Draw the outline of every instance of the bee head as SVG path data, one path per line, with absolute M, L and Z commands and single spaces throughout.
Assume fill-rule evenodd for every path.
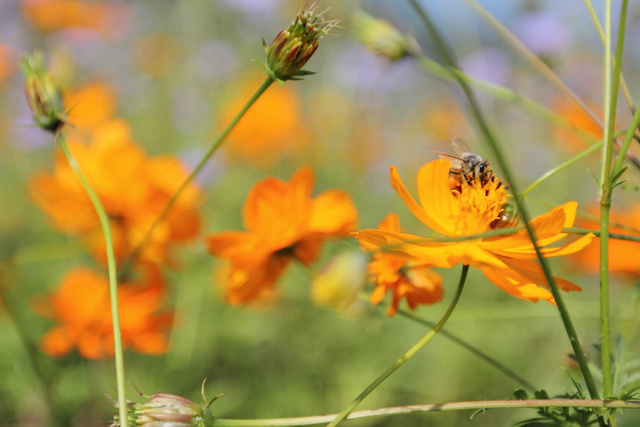
M 475 176 L 480 178 L 485 177 L 488 173 L 490 169 L 490 162 L 487 160 L 477 163 L 475 166 L 474 172 Z

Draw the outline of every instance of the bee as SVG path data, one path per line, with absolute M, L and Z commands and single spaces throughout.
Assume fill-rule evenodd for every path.
M 449 170 L 449 186 L 451 189 L 460 188 L 464 179 L 469 185 L 477 178 L 484 185 L 491 179 L 492 173 L 490 167 L 491 163 L 487 160 L 483 160 L 481 156 L 472 152 L 464 141 L 455 136 L 452 141 L 453 150 L 458 156 L 440 152 L 435 152 L 442 157 L 451 159 L 453 163 Z

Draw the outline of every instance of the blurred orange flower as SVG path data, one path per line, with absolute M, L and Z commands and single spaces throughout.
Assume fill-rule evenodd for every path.
M 540 267 L 536 261 L 537 257 L 525 229 L 511 235 L 454 242 L 441 242 L 395 231 L 373 230 L 363 230 L 356 234 L 361 241 L 381 248 L 393 245 L 393 253 L 441 267 L 451 267 L 459 263 L 478 268 L 496 285 L 513 296 L 533 302 L 543 299 L 555 303 L 551 293 L 537 285 L 549 287 Z M 462 237 L 481 233 L 491 230 L 507 201 L 507 192 L 501 181 L 497 181 L 493 175 L 484 185 L 477 178 L 469 183 L 464 179 L 460 190 L 451 190 L 448 184 L 451 163 L 444 159 L 428 163 L 418 171 L 418 192 L 421 205 L 416 202 L 404 186 L 395 167 L 391 167 L 391 183 L 415 216 L 426 225 L 437 232 L 450 237 Z M 531 220 L 531 224 L 535 230 L 542 253 L 547 257 L 565 255 L 576 252 L 586 246 L 594 238 L 591 233 L 573 242 L 561 247 L 545 247 L 567 236 L 561 229 L 573 226 L 577 208 L 577 202 L 569 202 Z M 558 286 L 564 291 L 581 290 L 579 286 L 557 277 Z
M 0 44 L 0 83 L 10 77 L 17 69 L 16 64 L 17 60 L 11 48 L 6 45 Z
M 76 268 L 69 271 L 63 278 L 58 290 L 46 298 L 40 297 L 33 301 L 33 308 L 37 313 L 58 323 L 42 337 L 40 347 L 44 353 L 54 357 L 63 357 L 76 348 L 81 356 L 88 359 L 101 359 L 113 356 L 114 350 L 109 291 L 107 278 L 88 268 Z M 118 297 L 123 347 L 130 347 L 137 352 L 155 355 L 165 353 L 168 347 L 167 332 L 172 323 L 173 314 L 168 312 L 159 313 L 163 305 L 165 291 L 162 278 L 158 269 L 152 266 L 147 266 L 144 279 L 141 283 L 128 283 L 120 285 L 118 289 Z
M 551 109 L 555 111 L 568 121 L 572 125 L 597 139 L 603 139 L 603 131 L 593 119 L 571 98 L 558 96 L 551 99 Z M 562 127 L 558 127 L 554 130 L 555 138 L 559 142 L 558 146 L 567 151 L 572 152 L 580 151 L 586 148 L 589 143 L 575 131 Z
M 609 271 L 623 273 L 635 276 L 640 276 L 640 242 L 609 238 Z M 600 240 L 597 236 L 585 249 L 572 256 L 575 268 L 584 273 L 591 274 L 598 273 L 600 260 Z M 636 203 L 624 212 L 612 211 L 610 217 L 611 222 L 626 225 L 636 230 L 640 230 L 640 203 Z M 627 228 L 610 226 L 610 233 L 618 233 L 636 236 L 640 236 L 640 232 Z M 600 225 L 595 221 L 580 220 L 578 226 L 590 229 L 599 229 Z M 595 206 L 587 211 L 599 217 L 599 208 Z
M 266 290 L 270 290 L 291 260 L 296 259 L 304 264 L 310 264 L 316 257 L 326 237 L 346 235 L 354 229 L 357 219 L 357 213 L 348 194 L 340 190 L 327 190 L 312 199 L 311 195 L 314 182 L 314 172 L 308 168 L 301 168 L 292 177 L 289 183 L 271 176 L 256 184 L 251 190 L 244 205 L 243 218 L 247 231 L 230 231 L 209 235 L 206 239 L 209 251 L 214 256 L 227 259 L 231 262 L 231 269 L 225 287 L 227 301 L 231 304 L 243 304 L 253 300 Z
M 245 159 L 258 166 L 267 168 L 273 165 L 285 154 L 292 152 L 306 144 L 308 137 L 308 131 L 301 118 L 299 97 L 291 86 L 279 87 L 272 87 L 262 95 L 248 111 L 230 133 L 227 148 L 231 157 Z M 253 94 L 258 86 L 254 84 L 246 87 L 238 92 L 236 96 L 223 106 L 219 122 L 225 127 L 231 121 Z
M 128 6 L 122 2 L 112 1 L 108 2 L 73 0 L 21 0 L 21 9 L 26 18 L 43 31 L 56 31 L 65 29 L 78 28 L 90 29 L 103 36 L 109 36 L 118 28 L 122 31 L 122 25 L 127 22 L 122 17 L 128 12 Z M 116 20 L 119 26 L 115 26 Z
M 443 299 L 442 277 L 431 270 L 429 262 L 410 260 L 406 257 L 383 252 L 375 252 L 372 260 L 368 265 L 368 270 L 373 279 L 376 287 L 370 297 L 371 303 L 375 305 L 380 303 L 388 291 L 392 291 L 392 301 L 386 313 L 392 317 L 397 311 L 400 300 L 404 297 L 412 311 L 419 304 L 431 305 Z M 378 226 L 378 230 L 393 232 L 402 232 L 397 214 L 388 214 Z M 377 246 L 362 241 L 363 248 L 370 250 L 378 250 Z
M 121 262 L 142 239 L 173 194 L 186 177 L 186 172 L 179 159 L 172 155 L 161 155 L 150 157 L 138 146 L 131 141 L 130 129 L 124 121 L 113 120 L 104 123 L 94 130 L 91 144 L 85 144 L 69 141 L 68 146 L 87 179 L 102 202 L 111 222 L 116 258 Z M 63 156 L 59 152 L 55 159 L 53 173 L 39 173 L 30 180 L 30 191 L 37 204 L 52 218 L 56 227 L 63 232 L 83 237 L 95 257 L 103 262 L 106 258 L 102 233 L 97 216 L 89 199 Z M 177 200 L 169 214 L 154 230 L 148 242 L 140 252 L 141 258 L 152 262 L 169 262 L 168 251 L 172 243 L 186 242 L 200 231 L 201 219 L 197 210 L 201 193 L 196 185 L 190 184 Z
M 64 104 L 70 111 L 69 116 L 69 120 L 78 131 L 90 131 L 101 123 L 113 117 L 117 107 L 117 97 L 115 91 L 109 84 L 102 82 L 92 82 L 78 87 L 64 95 Z

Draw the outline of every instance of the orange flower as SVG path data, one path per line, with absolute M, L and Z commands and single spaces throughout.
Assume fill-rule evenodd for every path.
M 76 88 L 68 93 L 64 97 L 64 105 L 70 109 L 69 120 L 78 131 L 87 131 L 93 129 L 98 125 L 111 118 L 115 112 L 117 107 L 117 98 L 114 89 L 108 84 L 101 82 L 93 82 Z
M 543 299 L 555 303 L 550 292 L 537 285 L 548 286 L 542 271 L 536 260 L 536 254 L 525 229 L 507 236 L 451 242 L 440 242 L 394 231 L 372 230 L 362 230 L 356 236 L 362 241 L 377 247 L 394 246 L 393 253 L 430 263 L 435 266 L 448 267 L 461 263 L 480 269 L 496 285 L 511 295 L 533 302 Z M 404 186 L 395 167 L 391 167 L 391 183 L 415 216 L 435 231 L 449 237 L 460 237 L 482 233 L 490 230 L 507 202 L 507 192 L 501 182 L 493 178 L 483 185 L 477 180 L 463 183 L 460 191 L 450 189 L 448 185 L 450 162 L 444 159 L 427 163 L 418 173 L 418 192 L 421 205 L 416 202 Z M 593 238 L 592 233 L 562 247 L 545 247 L 567 236 L 562 231 L 562 227 L 570 227 L 574 224 L 577 202 L 569 202 L 531 220 L 531 224 L 535 230 L 542 253 L 546 256 L 558 256 L 573 253 L 585 247 Z M 558 286 L 565 291 L 580 290 L 579 286 L 557 277 Z
M 89 2 L 78 0 L 21 0 L 21 9 L 27 19 L 44 31 L 54 31 L 73 28 L 83 28 L 92 30 L 101 35 L 107 36 L 113 33 L 118 29 L 122 30 L 122 26 L 127 20 L 123 18 L 128 14 L 128 6 L 120 2 Z
M 603 130 L 574 100 L 568 97 L 554 97 L 551 101 L 551 108 L 556 111 L 572 125 L 582 130 L 591 135 L 596 139 L 603 139 Z M 565 128 L 565 127 L 554 129 L 555 139 L 559 142 L 558 146 L 570 152 L 575 152 L 583 150 L 587 146 L 587 142 L 576 131 Z
M 141 148 L 131 142 L 130 130 L 125 122 L 114 120 L 102 124 L 93 133 L 90 145 L 69 141 L 68 146 L 87 179 L 102 202 L 111 222 L 116 258 L 121 261 L 137 246 L 173 194 L 186 177 L 186 172 L 178 159 L 171 155 L 147 156 Z M 30 191 L 36 202 L 53 220 L 56 227 L 63 232 L 83 237 L 95 257 L 100 260 L 105 260 L 104 240 L 97 216 L 89 199 L 63 156 L 58 153 L 55 162 L 53 174 L 41 173 L 33 177 L 30 183 Z M 140 253 L 143 259 L 154 262 L 170 261 L 167 251 L 172 243 L 187 241 L 199 232 L 201 219 L 196 209 L 199 202 L 199 189 L 191 184 L 179 197 L 168 216 L 155 228 L 151 237 Z
M 261 167 L 269 167 L 276 163 L 283 155 L 294 151 L 302 146 L 306 141 L 308 132 L 301 118 L 299 97 L 294 89 L 290 86 L 283 87 L 273 87 L 262 95 L 233 129 L 229 135 L 227 146 L 232 157 L 245 159 Z M 223 107 L 220 122 L 225 125 L 231 121 L 253 93 L 257 85 L 253 84 L 241 90 Z
M 354 229 L 357 218 L 357 213 L 348 194 L 339 190 L 328 190 L 313 198 L 311 196 L 314 180 L 313 170 L 301 167 L 292 177 L 289 183 L 270 176 L 255 185 L 251 190 L 244 205 L 243 218 L 247 231 L 232 231 L 209 235 L 206 239 L 210 254 L 231 261 L 231 268 L 226 285 L 227 300 L 231 304 L 242 304 L 253 300 L 266 290 L 270 290 L 293 258 L 307 265 L 315 259 L 326 237 L 346 235 Z
M 431 270 L 430 263 L 413 260 L 409 260 L 405 257 L 390 253 L 378 252 L 373 255 L 373 259 L 368 265 L 368 270 L 376 286 L 370 297 L 371 303 L 375 305 L 379 304 L 389 289 L 392 293 L 392 301 L 386 314 L 393 316 L 396 312 L 401 299 L 405 298 L 412 311 L 419 304 L 431 305 L 443 299 L 442 277 Z M 393 232 L 400 232 L 401 230 L 398 216 L 390 213 L 378 226 L 378 230 Z M 361 241 L 364 248 L 371 250 L 378 250 L 377 246 Z
M 609 238 L 609 272 L 618 272 L 635 276 L 640 276 L 640 242 Z M 583 273 L 594 274 L 599 271 L 600 257 L 600 240 L 596 237 L 584 250 L 572 256 L 576 268 Z M 624 212 L 612 211 L 610 216 L 612 221 L 640 229 L 640 203 L 636 203 Z M 612 233 L 618 233 L 630 235 L 640 236 L 640 232 L 634 231 L 627 228 L 617 227 L 612 226 L 609 231 Z M 582 220 L 579 226 L 591 229 L 599 229 L 599 222 Z M 588 209 L 593 214 L 599 216 L 598 208 Z
M 75 268 L 64 276 L 58 291 L 45 298 L 36 299 L 32 306 L 38 314 L 56 321 L 58 325 L 48 331 L 42 338 L 40 345 L 43 352 L 54 357 L 63 357 L 76 348 L 82 357 L 89 359 L 101 359 L 112 356 L 114 352 L 109 291 L 107 278 L 87 268 Z M 157 355 L 167 352 L 168 341 L 166 333 L 172 322 L 172 313 L 157 313 L 163 307 L 164 293 L 163 282 L 158 269 L 152 266 L 147 266 L 143 283 L 127 283 L 119 286 L 118 297 L 123 345 L 141 353 Z

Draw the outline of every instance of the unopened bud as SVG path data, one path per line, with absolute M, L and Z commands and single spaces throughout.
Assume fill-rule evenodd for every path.
M 417 54 L 420 50 L 416 41 L 411 37 L 402 33 L 387 21 L 375 18 L 363 12 L 358 12 L 354 18 L 354 34 L 357 40 L 361 42 L 367 49 L 377 55 L 382 56 L 392 62 L 408 56 Z
M 21 62 L 21 67 L 25 76 L 25 83 L 24 88 L 28 104 L 32 112 L 38 126 L 48 131 L 56 133 L 67 120 L 62 101 L 62 96 L 52 77 L 45 69 L 42 54 L 36 51 L 34 54 L 25 56 Z
M 212 425 L 212 417 L 208 409 L 208 405 L 197 404 L 188 399 L 175 395 L 162 393 L 158 393 L 150 396 L 148 401 L 144 403 L 129 403 L 128 412 L 128 425 L 133 426 L 158 427 L 204 427 Z M 116 421 L 110 426 L 115 427 L 120 426 L 116 415 Z
M 290 25 L 279 33 L 269 47 L 263 42 L 267 56 L 265 67 L 265 72 L 282 84 L 285 80 L 301 80 L 302 76 L 313 74 L 313 72 L 302 70 L 302 68 L 311 57 L 318 47 L 320 39 L 338 24 L 336 20 L 324 20 L 323 11 L 318 11 L 318 7 L 315 2 L 310 5 L 300 9 L 296 17 Z

